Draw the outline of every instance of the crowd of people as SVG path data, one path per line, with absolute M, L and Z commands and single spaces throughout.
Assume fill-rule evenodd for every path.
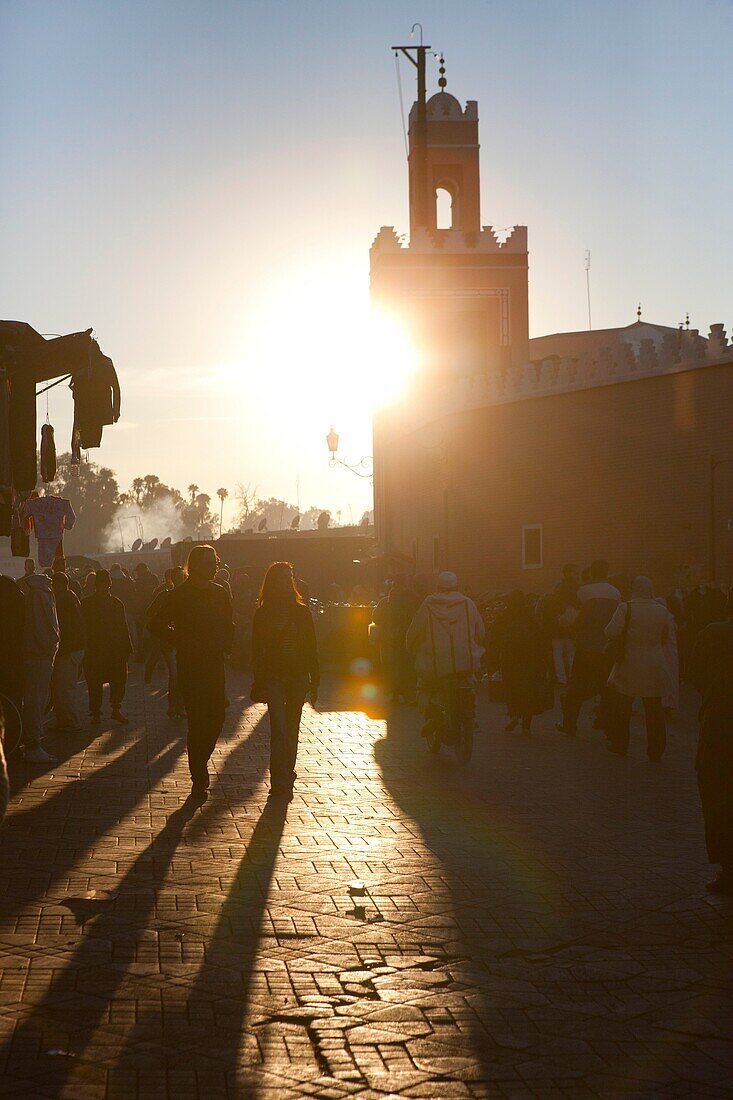
M 516 590 L 481 602 L 481 625 L 476 624 L 479 610 L 473 600 L 457 592 L 457 579 L 449 572 L 438 577 L 438 602 L 442 591 L 451 598 L 429 616 L 430 634 L 425 626 L 425 611 L 433 597 L 422 600 L 423 582 L 408 588 L 399 580 L 374 608 L 372 633 L 379 651 L 387 694 L 395 701 L 412 702 L 428 665 L 436 667 L 437 646 L 446 638 L 444 608 L 453 608 L 456 628 L 450 636 L 452 669 L 487 681 L 490 697 L 503 701 L 507 710 L 506 730 L 530 734 L 534 717 L 558 707 L 557 730 L 572 738 L 576 735 L 584 704 L 595 701 L 588 715 L 594 729 L 605 735 L 608 751 L 621 757 L 628 754 L 634 700 L 640 700 L 644 715 L 648 761 L 659 764 L 666 749 L 668 721 L 679 706 L 680 683 L 685 680 L 699 690 L 702 705 L 697 770 L 709 858 L 722 869 L 708 885 L 713 892 L 733 892 L 733 592 L 707 582 L 657 598 L 650 578 L 638 575 L 628 587 L 623 578 L 609 578 L 609 563 L 598 559 L 580 574 L 576 566 L 568 563 L 553 590 L 540 596 Z M 456 640 L 464 636 L 464 657 L 456 668 Z
M 292 799 L 300 717 L 306 697 L 316 704 L 319 676 L 315 630 L 304 585 L 298 586 L 290 563 L 276 563 L 269 569 L 257 596 L 246 573 L 238 574 L 233 585 L 229 570 L 222 566 L 212 546 L 193 547 L 186 568 L 170 567 L 159 580 L 144 562 L 137 565 L 133 576 L 119 565 L 90 571 L 83 577 L 67 570 L 62 559 L 46 572 L 40 573 L 29 558 L 19 581 L 0 575 L 0 704 L 21 716 L 25 760 L 36 765 L 54 762 L 43 743 L 45 731 L 72 735 L 82 731 L 78 685 L 82 674 L 86 683 L 91 724 L 101 724 L 105 684 L 109 691 L 109 718 L 114 724 L 128 724 L 123 709 L 130 660 L 144 665 L 144 681 L 149 684 L 161 660 L 167 671 L 168 717 L 187 719 L 187 748 L 193 798 L 200 802 L 206 799 L 209 786 L 208 762 L 222 730 L 227 704 L 225 663 L 254 670 L 252 697 L 268 703 L 271 731 L 271 797 Z
M 656 598 L 650 578 L 638 576 L 628 587 L 599 559 L 582 572 L 568 564 L 553 589 L 542 596 L 515 591 L 480 602 L 461 592 L 455 573 L 442 572 L 432 593 L 424 578 L 395 579 L 373 603 L 370 632 L 388 700 L 422 706 L 428 729 L 431 684 L 442 675 L 459 674 L 486 681 L 491 696 L 507 707 L 507 731 L 531 732 L 534 717 L 558 707 L 557 730 L 575 737 L 585 704 L 594 699 L 592 726 L 603 733 L 610 753 L 627 755 L 634 700 L 642 701 L 648 760 L 657 764 L 665 752 L 668 720 L 678 706 L 680 680 L 688 680 L 703 698 L 697 769 L 710 860 L 722 866 L 711 890 L 733 892 L 733 593 L 707 583 Z M 305 700 L 316 703 L 320 678 L 316 629 L 307 588 L 285 561 L 271 564 L 257 595 L 245 574 L 232 577 L 210 545 L 192 548 L 186 568 L 170 568 L 160 580 L 141 562 L 132 576 L 118 565 L 81 576 L 67 573 L 61 560 L 50 574 L 38 573 L 30 559 L 20 582 L 0 575 L 0 699 L 21 713 L 26 760 L 35 764 L 52 761 L 42 742 L 46 727 L 65 734 L 81 731 L 78 682 L 84 674 L 92 724 L 101 722 L 104 686 L 108 684 L 110 721 L 125 725 L 123 707 L 130 659 L 142 662 L 148 684 L 161 660 L 167 671 L 168 717 L 188 719 L 187 747 L 193 799 L 205 801 L 209 786 L 208 762 L 223 728 L 227 704 L 225 664 L 253 670 L 251 700 L 267 704 L 270 723 L 270 798 L 292 799 L 301 715 Z

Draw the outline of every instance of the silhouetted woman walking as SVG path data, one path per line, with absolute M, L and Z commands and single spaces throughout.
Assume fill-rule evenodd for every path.
M 314 625 L 311 615 L 296 586 L 292 564 L 285 562 L 275 562 L 269 567 L 261 588 L 253 620 L 252 649 L 253 683 L 251 695 L 254 702 L 267 702 L 270 724 L 270 798 L 292 800 L 301 713 L 306 697 L 315 706 L 320 678 Z

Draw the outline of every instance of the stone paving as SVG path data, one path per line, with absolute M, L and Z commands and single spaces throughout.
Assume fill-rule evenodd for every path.
M 705 895 L 706 863 L 694 778 L 694 700 L 690 697 L 661 766 L 647 763 L 637 728 L 628 760 L 607 754 L 602 736 L 588 732 L 571 741 L 554 731 L 552 714 L 543 717 L 532 737 L 505 733 L 503 708 L 483 702 L 472 764 L 427 754 L 414 710 L 398 708 L 368 717 L 360 708 L 357 685 L 332 684 L 318 713 L 306 708 L 296 796 L 286 813 L 267 808 L 267 725 L 263 707 L 247 705 L 245 678 L 231 677 L 228 725 L 215 756 L 211 798 L 195 812 L 185 802 L 189 789 L 180 722 L 167 720 L 159 681 L 146 688 L 135 665 L 128 694 L 129 727 L 91 731 L 73 744 L 52 743 L 64 760 L 47 772 L 16 764 L 13 804 L 0 838 L 0 1095 L 105 1100 L 174 1098 L 437 1097 L 733 1096 L 733 902 Z M 349 895 L 352 881 L 364 880 L 366 896 Z

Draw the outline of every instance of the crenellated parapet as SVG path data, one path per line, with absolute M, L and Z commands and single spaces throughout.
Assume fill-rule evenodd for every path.
M 446 373 L 446 381 L 426 387 L 406 415 L 412 427 L 443 416 L 482 407 L 558 395 L 575 391 L 609 386 L 645 378 L 681 373 L 716 365 L 733 364 L 733 345 L 729 344 L 723 324 L 711 325 L 707 339 L 700 336 L 699 330 L 683 330 L 668 334 L 659 342 L 644 338 L 637 347 L 623 340 L 596 353 L 572 357 L 553 356 L 497 371 L 483 371 L 450 377 L 450 368 Z
M 676 333 L 665 334 L 661 341 L 642 339 L 636 348 L 632 343 L 620 339 L 612 346 L 604 347 L 595 355 L 586 354 L 576 358 L 552 356 L 545 359 L 531 361 L 523 372 L 520 383 L 511 383 L 512 392 L 522 396 L 536 396 L 617 383 L 651 376 L 688 370 L 720 361 L 733 360 L 733 349 L 729 344 L 723 324 L 711 325 L 709 338 L 702 338 L 698 330 L 680 330 Z M 504 392 L 510 384 L 509 379 L 503 379 Z
M 382 227 L 373 242 L 371 252 L 393 252 L 401 249 L 415 253 L 432 253 L 440 251 L 453 254 L 468 253 L 493 254 L 526 254 L 528 249 L 527 234 L 527 227 L 519 225 L 501 231 L 491 226 L 485 226 L 478 232 L 465 231 L 460 229 L 440 229 L 418 228 L 413 234 L 408 244 L 403 242 L 392 227 Z

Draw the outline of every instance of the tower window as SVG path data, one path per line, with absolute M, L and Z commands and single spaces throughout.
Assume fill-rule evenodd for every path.
M 436 225 L 438 229 L 453 229 L 453 200 L 452 196 L 448 190 L 441 187 L 436 190 Z

